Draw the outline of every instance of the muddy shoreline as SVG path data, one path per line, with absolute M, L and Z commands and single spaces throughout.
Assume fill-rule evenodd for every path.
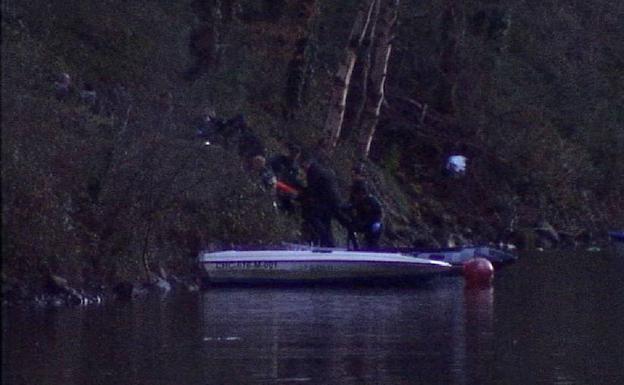
M 76 283 L 56 274 L 50 274 L 38 279 L 14 278 L 2 274 L 2 308 L 23 308 L 44 309 L 91 306 L 115 302 L 124 302 L 142 300 L 152 296 L 158 296 L 162 298 L 173 295 L 198 292 L 204 289 L 199 271 L 196 267 L 185 273 L 169 274 L 160 268 L 160 274 L 151 274 L 149 279 L 137 280 L 127 280 L 110 283 L 105 283 L 99 277 L 82 283 Z M 538 248 L 531 251 L 560 250 L 584 250 L 588 252 L 599 252 L 608 245 L 592 245 L 588 244 L 575 247 Z M 525 251 L 513 250 L 514 253 L 521 254 Z
M 17 279 L 3 276 L 2 289 L 2 307 L 53 308 L 89 306 L 118 301 L 130 301 L 143 299 L 154 295 L 165 296 L 180 293 L 192 293 L 200 290 L 200 278 L 195 272 L 187 275 L 181 276 L 171 274 L 164 277 L 154 276 L 150 281 L 123 281 L 113 284 L 100 284 L 93 282 L 82 285 L 77 285 L 58 275 L 52 274 L 38 281 L 28 282 L 24 279 Z

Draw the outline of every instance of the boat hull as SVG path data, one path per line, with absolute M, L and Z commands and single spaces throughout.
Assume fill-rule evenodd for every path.
M 391 253 L 407 255 L 418 258 L 446 262 L 456 266 L 461 266 L 470 260 L 478 257 L 487 259 L 496 267 L 500 267 L 515 262 L 518 258 L 517 254 L 507 251 L 487 246 L 465 246 L 463 247 L 441 248 L 423 248 L 391 247 L 379 249 L 373 251 L 379 253 Z M 310 250 L 314 248 L 304 245 L 292 244 L 288 244 L 291 250 Z M 345 250 L 343 249 L 333 249 L 336 250 Z
M 614 246 L 615 251 L 616 253 L 624 255 L 624 231 L 612 231 L 608 233 Z
M 317 252 L 313 250 L 299 251 L 231 251 L 201 254 L 200 265 L 203 271 L 205 284 L 271 284 L 275 283 L 288 284 L 335 283 L 407 283 L 421 281 L 453 270 L 452 265 L 442 262 L 425 260 L 398 254 L 327 251 Z

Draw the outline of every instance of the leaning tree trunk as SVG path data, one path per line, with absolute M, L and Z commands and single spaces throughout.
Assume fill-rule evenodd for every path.
M 364 0 L 360 5 L 351 31 L 348 44 L 345 50 L 345 54 L 339 66 L 334 78 L 328 114 L 325 123 L 324 128 L 330 143 L 331 148 L 335 147 L 340 136 L 345 109 L 346 99 L 353 70 L 357 56 L 358 49 L 361 45 L 370 20 L 375 0 Z
M 457 110 L 456 105 L 457 79 L 458 70 L 457 65 L 457 53 L 459 45 L 459 36 L 456 7 L 456 0 L 448 0 L 442 17 L 441 40 L 442 50 L 440 56 L 440 67 L 442 75 L 438 99 L 438 107 L 441 112 L 454 116 Z
M 395 26 L 398 14 L 399 0 L 382 0 L 380 19 L 377 24 L 377 28 L 375 36 L 375 46 L 372 67 L 369 79 L 369 84 L 367 90 L 367 99 L 362 117 L 362 121 L 360 129 L 360 153 L 362 158 L 367 158 L 370 151 L 370 147 L 375 133 L 384 96 L 384 90 L 387 73 L 388 64 L 391 52 L 394 26 Z
M 294 49 L 291 55 L 291 59 L 288 64 L 286 85 L 284 94 L 283 115 L 286 120 L 294 119 L 295 115 L 300 109 L 303 103 L 304 95 L 304 89 L 309 76 L 310 60 L 310 54 L 314 32 L 314 24 L 317 13 L 317 0 L 298 0 L 298 15 L 295 26 L 291 27 L 292 33 L 296 37 L 293 43 Z
M 354 68 L 353 78 L 349 92 L 345 114 L 345 118 L 343 122 L 343 127 L 348 127 L 352 129 L 348 132 L 356 138 L 359 133 L 358 129 L 361 124 L 362 115 L 365 108 L 367 97 L 368 82 L 372 59 L 373 44 L 375 40 L 375 34 L 377 21 L 379 17 L 380 7 L 381 0 L 376 0 L 374 6 L 373 12 L 369 26 L 362 44 L 361 51 L 358 56 L 359 56 Z
M 185 77 L 188 81 L 196 79 L 201 75 L 211 70 L 218 66 L 220 58 L 219 47 L 221 39 L 222 16 L 220 0 L 210 1 L 194 0 L 190 4 L 199 23 L 192 32 L 190 38 L 190 49 L 191 53 L 194 57 L 194 63 L 186 72 Z

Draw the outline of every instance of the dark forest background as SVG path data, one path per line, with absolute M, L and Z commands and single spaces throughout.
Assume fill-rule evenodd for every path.
M 357 53 L 341 133 L 334 148 L 323 153 L 323 160 L 335 170 L 344 198 L 347 194 L 350 167 L 362 159 L 360 114 L 367 92 L 367 58 L 378 43 L 367 38 L 355 47 L 351 36 L 361 6 L 372 3 L 380 14 L 394 6 L 398 20 L 387 28 L 391 45 L 382 103 L 366 164 L 369 181 L 384 205 L 387 228 L 381 243 L 388 245 L 441 246 L 450 243 L 512 242 L 522 247 L 569 246 L 604 241 L 606 230 L 624 227 L 624 1 L 591 1 L 362 1 L 289 0 L 97 1 L 9 1 L 2 1 L 2 258 L 4 274 L 21 277 L 52 272 L 86 280 L 94 276 L 112 280 L 135 278 L 160 266 L 174 271 L 188 269 L 199 250 L 234 245 L 275 244 L 298 241 L 299 219 L 274 210 L 271 193 L 261 187 L 257 175 L 246 171 L 234 145 L 205 145 L 195 137 L 197 121 L 207 109 L 226 120 L 242 113 L 255 133 L 265 142 L 269 155 L 285 151 L 287 142 L 295 142 L 311 152 L 328 137 L 326 124 L 336 72 L 351 47 Z M 55 97 L 54 84 L 61 72 L 70 74 L 77 91 L 90 86 L 97 92 L 97 102 Z M 443 172 L 445 157 L 459 150 L 469 158 L 467 175 L 452 179 Z

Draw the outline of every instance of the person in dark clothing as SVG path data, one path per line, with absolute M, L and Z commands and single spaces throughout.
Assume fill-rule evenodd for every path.
M 299 163 L 299 159 L 301 155 L 301 149 L 297 146 L 292 144 L 288 146 L 288 154 L 280 154 L 273 157 L 269 160 L 269 165 L 279 182 L 285 183 L 287 186 L 299 191 L 304 189 L 305 184 L 301 177 L 301 168 Z M 294 199 L 296 198 L 296 194 L 280 189 L 277 189 L 277 196 L 278 208 L 292 215 L 295 211 Z
M 201 139 L 206 141 L 206 144 L 211 144 L 219 142 L 218 138 L 224 129 L 224 127 L 226 122 L 222 119 L 216 117 L 214 111 L 208 108 L 206 108 L 201 116 L 194 124 L 196 128 L 196 133 L 197 137 Z
M 242 159 L 245 170 L 249 171 L 253 169 L 253 159 L 258 156 L 266 158 L 266 149 L 261 139 L 248 125 L 244 116 L 240 114 L 232 118 L 225 121 L 214 117 L 211 111 L 207 111 L 203 116 L 197 127 L 197 137 L 201 138 L 207 145 L 216 144 L 228 150 L 236 146 L 238 154 Z
M 260 178 L 261 184 L 262 189 L 271 191 L 275 190 L 277 180 L 271 168 L 267 167 L 266 160 L 262 155 L 258 155 L 253 157 L 251 161 L 251 170 L 257 173 Z
M 299 162 L 301 155 L 301 150 L 299 146 L 292 144 L 288 145 L 288 154 L 280 154 L 271 158 L 269 164 L 278 177 L 278 179 L 294 187 L 303 187 L 303 182 L 300 174 L 301 168 Z
M 80 92 L 80 98 L 82 102 L 86 104 L 91 106 L 95 106 L 97 101 L 97 93 L 94 87 L 91 83 L 87 82 L 88 83 L 85 83 L 83 88 Z
M 206 141 L 206 144 L 216 144 L 226 149 L 230 149 L 237 144 L 238 155 L 244 160 L 246 170 L 250 170 L 252 165 L 252 159 L 257 156 L 266 157 L 266 152 L 264 144 L 259 137 L 248 125 L 244 116 L 240 114 L 230 119 L 225 120 L 215 117 L 213 112 L 207 109 L 198 122 L 194 123 L 196 127 L 196 136 Z
M 249 170 L 252 165 L 252 161 L 255 157 L 260 156 L 266 158 L 266 149 L 264 144 L 260 138 L 249 126 L 246 121 L 244 116 L 242 114 L 236 116 L 225 123 L 225 137 L 227 142 L 229 138 L 238 138 L 238 154 L 243 160 L 245 169 Z
M 303 166 L 306 172 L 306 179 L 307 185 L 300 195 L 299 199 L 301 203 L 303 224 L 304 240 L 313 244 L 317 244 L 322 247 L 335 247 L 335 242 L 332 231 L 332 219 L 336 219 L 343 225 L 347 223 L 346 219 L 340 210 L 341 204 L 337 189 L 337 185 L 335 177 L 332 171 L 323 167 L 315 161 L 309 159 L 303 162 Z
M 351 212 L 351 230 L 364 235 L 365 245 L 366 249 L 374 249 L 378 247 L 383 228 L 382 219 L 382 207 L 378 199 L 369 193 L 367 185 L 364 180 L 355 180 L 352 185 L 349 204 L 346 208 Z
M 354 182 L 358 180 L 366 180 L 365 170 L 365 166 L 364 163 L 360 162 L 354 165 L 351 169 L 351 176 L 352 182 Z

